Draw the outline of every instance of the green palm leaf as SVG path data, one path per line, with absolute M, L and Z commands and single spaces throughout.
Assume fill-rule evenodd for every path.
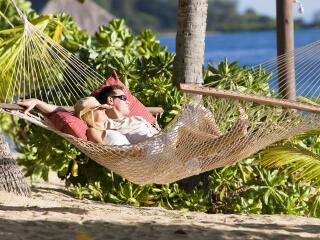
M 19 69 L 19 79 L 28 79 L 28 85 L 32 84 L 33 79 L 30 75 L 34 71 L 25 71 L 25 69 L 31 69 L 31 67 L 19 68 L 16 63 L 22 63 L 26 66 L 35 66 L 37 62 L 40 62 L 49 55 L 45 45 L 42 49 L 42 47 L 36 46 L 37 52 L 28 51 L 28 59 L 24 58 L 26 53 L 25 48 L 34 38 L 28 38 L 25 34 L 25 26 L 21 25 L 6 29 L 0 30 L 0 67 L 1 71 L 0 76 L 1 81 L 0 86 L 1 91 L 0 94 L 0 100 L 3 101 L 6 99 L 13 99 L 19 92 L 21 88 L 15 88 L 16 84 L 11 84 L 17 73 L 17 68 Z M 57 19 L 51 16 L 40 16 L 30 21 L 32 24 L 38 28 L 40 32 L 44 32 L 49 26 L 51 24 L 56 27 L 51 27 L 50 32 L 45 33 L 48 34 L 53 33 L 53 40 L 57 42 L 61 42 L 63 30 L 64 28 L 62 23 Z M 6 89 L 9 89 L 10 85 L 13 89 L 7 93 Z M 37 69 L 37 74 L 41 73 L 42 69 Z M 56 74 L 52 74 L 52 76 L 56 76 Z M 46 67 L 47 72 L 49 71 Z
M 320 177 L 320 155 L 316 154 L 309 150 L 296 144 L 288 143 L 284 145 L 278 145 L 272 146 L 261 152 L 261 158 L 257 162 L 267 167 L 283 167 L 288 173 L 293 174 L 297 180 L 301 180 L 309 182 L 314 180 L 319 181 Z

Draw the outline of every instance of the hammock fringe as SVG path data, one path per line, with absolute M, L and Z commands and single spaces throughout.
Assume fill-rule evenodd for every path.
M 14 193 L 18 195 L 29 197 L 31 196 L 31 190 L 21 172 L 18 167 L 16 162 L 11 153 L 8 145 L 5 141 L 3 135 L 0 135 L 0 190 L 9 192 Z

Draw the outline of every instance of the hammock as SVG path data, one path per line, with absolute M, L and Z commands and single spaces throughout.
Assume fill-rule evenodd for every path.
M 226 91 L 219 89 L 193 87 L 182 85 L 180 89 L 191 93 L 204 94 L 202 101 L 191 104 L 186 104 L 182 111 L 169 126 L 158 134 L 144 141 L 133 145 L 111 146 L 85 141 L 59 131 L 50 125 L 42 116 L 35 114 L 24 114 L 20 111 L 2 108 L 2 112 L 18 116 L 40 126 L 56 133 L 74 144 L 77 148 L 96 162 L 135 183 L 143 184 L 152 183 L 169 183 L 216 168 L 233 164 L 255 153 L 273 143 L 319 127 L 320 123 L 318 114 L 320 107 L 316 104 L 319 93 L 319 48 L 320 42 L 316 42 L 291 52 L 251 69 L 243 76 L 233 75 L 227 79 L 237 78 L 254 86 L 252 79 L 265 78 L 265 87 L 269 88 L 268 96 L 259 96 L 248 93 L 242 94 L 247 89 L 232 89 L 238 92 Z M 5 66 L 1 66 L 0 97 L 3 103 L 9 104 L 14 103 L 16 98 L 23 99 L 31 97 L 58 105 L 73 105 L 75 100 L 87 95 L 95 89 L 104 81 L 104 77 L 100 75 L 46 35 L 43 30 L 31 24 L 20 11 L 23 22 L 23 33 L 0 45 L 0 60 L 7 59 Z M 291 100 L 285 100 L 288 94 L 286 87 L 278 87 L 278 82 L 286 78 L 290 78 L 295 80 L 297 98 L 290 96 Z M 13 46 L 15 54 L 10 54 L 12 49 L 5 48 L 7 43 L 14 41 L 18 44 Z M 223 79 L 219 79 L 211 85 L 218 86 Z M 9 29 L 1 34 L 11 34 Z

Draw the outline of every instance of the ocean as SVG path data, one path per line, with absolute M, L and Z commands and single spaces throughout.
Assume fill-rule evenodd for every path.
M 243 32 L 221 33 L 207 34 L 205 41 L 205 67 L 209 62 L 216 65 L 227 57 L 229 62 L 235 61 L 239 61 L 241 65 L 254 66 L 276 58 L 276 31 L 257 31 L 255 32 Z M 320 39 L 320 29 L 300 29 L 295 31 L 295 49 L 304 46 Z M 159 38 L 161 46 L 167 46 L 170 52 L 175 52 L 175 36 L 164 36 Z

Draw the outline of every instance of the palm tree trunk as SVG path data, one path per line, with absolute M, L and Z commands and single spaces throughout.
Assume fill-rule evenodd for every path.
M 174 81 L 177 87 L 181 83 L 190 83 L 203 84 L 203 67 L 204 61 L 205 39 L 206 25 L 208 4 L 208 0 L 179 0 L 178 19 L 178 28 L 176 38 L 176 55 L 174 63 Z
M 276 17 L 277 25 L 277 53 L 278 57 L 282 56 L 286 54 L 284 58 L 282 57 L 278 60 L 278 72 L 279 92 L 285 98 L 291 100 L 296 100 L 296 82 L 295 75 L 294 48 L 294 23 L 292 11 L 292 4 L 293 4 L 291 0 L 276 0 L 277 12 L 277 19 Z
M 24 196 L 28 196 L 32 195 L 30 189 L 17 165 L 15 160 L 12 155 L 9 148 L 8 144 L 5 142 L 4 137 L 1 133 L 0 135 L 0 191 L 4 191 L 16 193 L 16 194 Z
M 205 38 L 208 4 L 208 0 L 179 0 L 178 19 L 178 26 L 176 38 L 176 55 L 174 63 L 174 83 L 178 88 L 180 83 L 199 84 L 203 84 L 203 70 L 204 60 Z M 208 191 L 208 173 L 202 173 L 202 174 L 185 179 L 178 182 L 181 187 L 189 193 L 194 187 L 198 186 L 203 187 Z

